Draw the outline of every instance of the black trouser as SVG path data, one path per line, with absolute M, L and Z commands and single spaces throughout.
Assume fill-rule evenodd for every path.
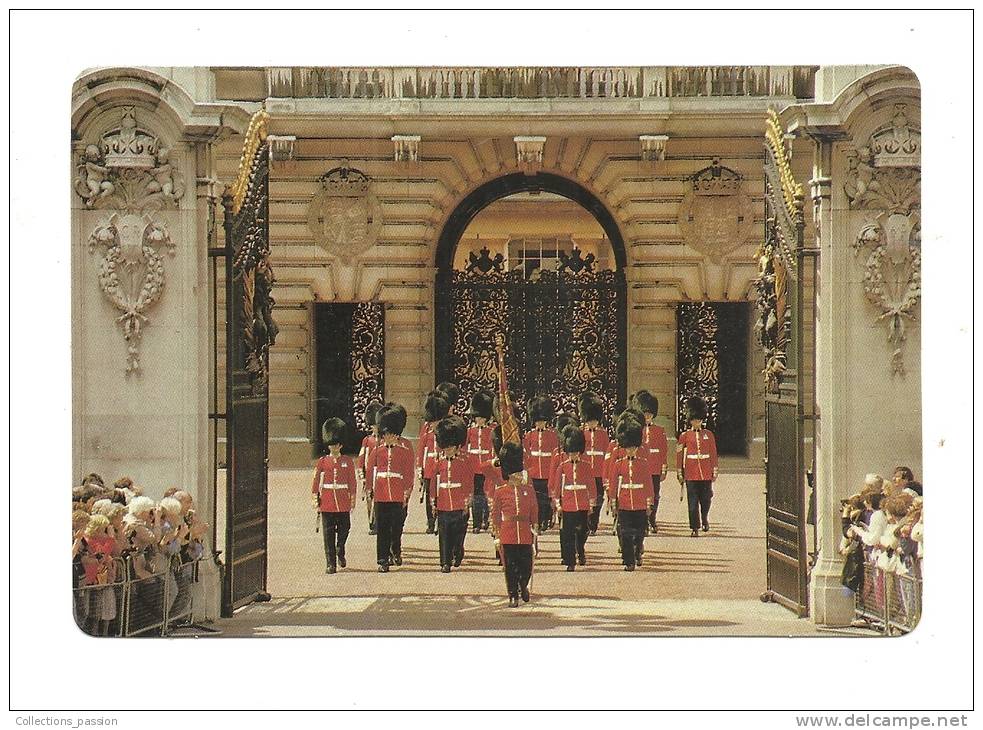
M 563 564 L 568 566 L 575 565 L 577 558 L 585 558 L 585 545 L 587 537 L 588 510 L 581 511 L 563 511 L 560 535 L 561 559 Z
M 431 492 L 432 479 L 426 478 L 423 481 L 424 499 L 426 507 L 427 523 L 427 531 L 432 533 L 435 529 L 436 521 L 436 513 L 431 501 L 432 497 Z
M 350 512 L 321 512 L 322 529 L 326 562 L 327 566 L 336 567 L 338 557 L 345 558 L 345 546 L 350 530 Z
M 687 480 L 686 485 L 690 529 L 695 531 L 700 529 L 702 523 L 703 527 L 708 527 L 708 514 L 710 509 L 712 494 L 712 482 L 708 480 Z
M 518 598 L 523 589 L 527 589 L 532 572 L 533 560 L 533 552 L 532 545 L 520 544 L 506 544 L 502 546 L 504 554 L 505 575 L 508 594 L 509 598 Z
M 400 533 L 405 514 L 402 502 L 375 502 L 377 549 L 377 564 L 382 565 L 388 565 L 391 556 L 395 554 L 394 550 L 398 550 L 400 545 Z
M 538 512 L 539 531 L 544 533 L 549 527 L 552 507 L 552 503 L 549 497 L 548 490 L 548 479 L 532 479 L 533 487 L 535 491 L 537 500 Z
M 631 510 L 619 509 L 618 515 L 622 557 L 623 565 L 633 567 L 641 556 L 644 542 L 647 510 Z
M 464 541 L 467 530 L 467 513 L 464 509 L 455 511 L 437 511 L 437 527 L 439 539 L 439 545 L 440 563 L 442 567 L 460 563 L 463 559 L 464 551 Z
M 653 531 L 656 529 L 656 517 L 659 504 L 660 489 L 661 483 L 661 474 L 657 475 L 653 475 L 652 479 L 654 495 L 653 504 L 649 512 L 649 518 L 648 522 Z
M 598 528 L 601 510 L 603 505 L 604 495 L 603 481 L 601 477 L 595 477 L 596 493 L 596 500 L 595 505 L 589 514 L 588 521 L 588 529 L 590 533 L 594 533 Z
M 401 510 L 399 520 L 398 530 L 395 536 L 392 549 L 392 557 L 401 559 L 401 542 L 406 520 L 408 515 L 408 500 L 406 504 L 401 506 Z
M 489 507 L 487 498 L 484 489 L 484 484 L 485 480 L 484 476 L 479 474 L 475 476 L 475 483 L 471 510 L 474 529 L 487 529 L 489 517 Z

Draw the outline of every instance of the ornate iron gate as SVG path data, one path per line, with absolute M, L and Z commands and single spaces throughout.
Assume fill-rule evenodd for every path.
M 788 149 L 776 114 L 772 111 L 767 122 L 765 150 L 765 238 L 758 253 L 759 275 L 756 281 L 758 310 L 755 332 L 765 352 L 766 514 L 766 546 L 767 588 L 761 600 L 773 600 L 804 616 L 808 614 L 808 572 L 806 530 L 806 504 L 807 472 L 815 460 L 806 456 L 807 441 L 813 450 L 814 410 L 813 369 L 804 355 L 806 340 L 813 338 L 812 314 L 817 250 L 804 247 L 803 190 L 792 176 Z
M 557 409 L 576 412 L 576 397 L 588 388 L 604 399 L 606 412 L 613 413 L 625 402 L 627 384 L 626 327 L 626 284 L 623 271 L 594 271 L 574 253 L 555 271 L 541 271 L 535 279 L 528 279 L 522 270 L 504 271 L 501 261 L 491 261 L 486 252 L 474 257 L 467 271 L 445 270 L 438 274 L 437 321 L 437 379 L 458 382 L 462 392 L 462 407 L 477 389 L 497 390 L 495 336 L 500 333 L 505 336 L 508 380 L 516 396 L 515 403 L 524 418 L 527 399 L 539 394 L 552 396 Z
M 274 302 L 271 295 L 274 279 L 270 261 L 268 218 L 269 175 L 266 135 L 267 114 L 261 110 L 251 120 L 236 182 L 223 196 L 225 219 L 226 353 L 226 548 L 222 611 L 226 617 L 235 609 L 252 601 L 266 599 L 267 561 L 268 395 L 269 349 L 274 343 L 277 332 L 271 313 Z

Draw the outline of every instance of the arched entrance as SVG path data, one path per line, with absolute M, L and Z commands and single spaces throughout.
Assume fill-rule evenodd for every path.
M 577 395 L 587 388 L 600 394 L 611 414 L 625 403 L 627 384 L 627 318 L 626 255 L 622 234 L 610 213 L 597 197 L 574 181 L 549 173 L 515 173 L 487 182 L 468 195 L 451 214 L 437 243 L 435 305 L 436 379 L 456 381 L 462 388 L 462 406 L 478 388 L 495 389 L 495 336 L 500 333 L 505 337 L 510 385 L 523 412 L 526 399 L 539 394 L 552 396 L 558 409 L 575 410 Z M 479 242 L 474 251 L 458 251 L 462 236 L 475 217 L 494 202 L 526 193 L 550 194 L 577 204 L 594 218 L 604 240 L 604 254 L 585 253 L 573 239 L 551 238 L 551 250 L 531 266 L 513 246 L 494 254 Z

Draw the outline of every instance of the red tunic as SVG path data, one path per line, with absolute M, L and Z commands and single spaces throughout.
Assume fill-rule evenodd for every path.
M 601 476 L 609 497 L 614 494 L 614 471 L 618 462 L 625 457 L 627 452 L 613 441 L 610 442 L 608 454 L 605 457 L 605 461 Z M 650 456 L 648 451 L 643 445 L 637 449 L 637 457 L 649 460 Z M 653 474 L 658 473 L 653 470 Z
M 473 494 L 475 478 L 478 474 L 484 475 L 487 483 L 495 483 L 495 473 L 489 462 L 481 463 L 474 454 L 459 453 L 455 458 L 449 459 L 442 457 L 437 460 L 432 488 L 435 495 L 435 506 L 438 511 L 457 511 L 466 509 Z
M 426 464 L 428 453 L 429 438 L 433 433 L 434 422 L 424 421 L 421 426 L 417 441 L 415 453 L 416 465 L 423 470 L 425 478 Z
M 393 446 L 389 447 L 381 443 L 373 450 L 367 465 L 370 473 L 369 477 L 373 486 L 374 502 L 392 502 L 405 503 L 412 491 L 414 480 L 414 457 L 412 449 L 403 438 Z
M 525 434 L 523 439 L 524 457 L 524 463 L 530 479 L 548 479 L 550 475 L 549 471 L 550 461 L 555 451 L 559 448 L 558 437 L 555 429 L 533 429 Z
M 706 429 L 695 430 L 689 429 L 681 433 L 677 441 L 676 460 L 676 468 L 683 471 L 684 480 L 691 481 L 714 481 L 718 465 L 718 459 L 714 436 L 712 432 Z
M 549 482 L 549 492 L 552 499 L 559 499 L 561 503 L 561 509 L 565 512 L 573 512 L 589 510 L 596 495 L 594 473 L 588 462 L 582 459 L 575 463 L 568 458 L 557 467 Z
M 641 448 L 635 457 L 626 456 L 618 460 L 612 472 L 612 489 L 611 498 L 617 501 L 618 509 L 629 511 L 646 509 L 654 502 L 654 490 L 652 480 L 653 473 L 649 459 L 642 455 Z
M 602 476 L 605 457 L 610 447 L 610 440 L 607 431 L 600 427 L 595 428 L 585 428 L 583 431 L 585 438 L 585 451 L 583 457 L 585 461 L 589 463 L 593 471 L 596 476 Z
M 424 479 L 432 479 L 434 474 L 437 460 L 439 457 L 439 452 L 436 446 L 435 434 L 432 423 L 425 423 L 418 442 L 417 457 L 417 464 L 421 469 L 421 474 Z
M 361 444 L 361 448 L 357 457 L 356 465 L 363 477 L 366 475 L 366 467 L 372 452 L 379 440 L 377 436 L 370 434 L 363 438 Z
M 643 439 L 642 444 L 648 451 L 650 455 L 650 460 L 654 474 L 661 475 L 665 471 L 667 462 L 668 446 L 667 438 L 664 430 L 661 426 L 655 425 L 645 425 L 643 428 Z
M 316 465 L 312 487 L 312 493 L 319 496 L 319 511 L 324 512 L 350 512 L 356 497 L 356 489 L 355 466 L 353 459 L 349 456 L 340 456 L 336 458 L 330 455 L 325 455 L 319 459 Z
M 504 545 L 529 545 L 533 543 L 533 526 L 538 524 L 538 509 L 536 497 L 531 487 L 525 485 L 513 486 L 506 483 L 497 488 L 492 499 L 491 516 L 499 541 Z
M 467 436 L 466 447 L 467 453 L 474 455 L 481 462 L 488 462 L 494 459 L 493 435 L 495 424 L 486 424 L 482 426 L 473 426 L 469 427 Z

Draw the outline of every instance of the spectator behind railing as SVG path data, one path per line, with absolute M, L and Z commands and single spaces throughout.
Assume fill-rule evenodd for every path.
M 175 617 L 190 615 L 191 588 L 197 574 L 196 566 L 189 566 L 204 555 L 203 540 L 210 527 L 195 515 L 193 497 L 183 489 L 169 488 L 158 505 L 126 476 L 107 487 L 99 474 L 89 474 L 72 491 L 73 583 L 77 620 L 85 632 L 95 635 L 115 634 L 120 627 L 119 607 L 123 605 L 123 585 L 134 604 L 131 609 L 145 607 L 144 617 L 156 612 L 166 616 L 169 609 Z M 169 596 L 168 607 L 163 606 L 164 595 Z M 128 591 L 133 580 L 133 592 Z

